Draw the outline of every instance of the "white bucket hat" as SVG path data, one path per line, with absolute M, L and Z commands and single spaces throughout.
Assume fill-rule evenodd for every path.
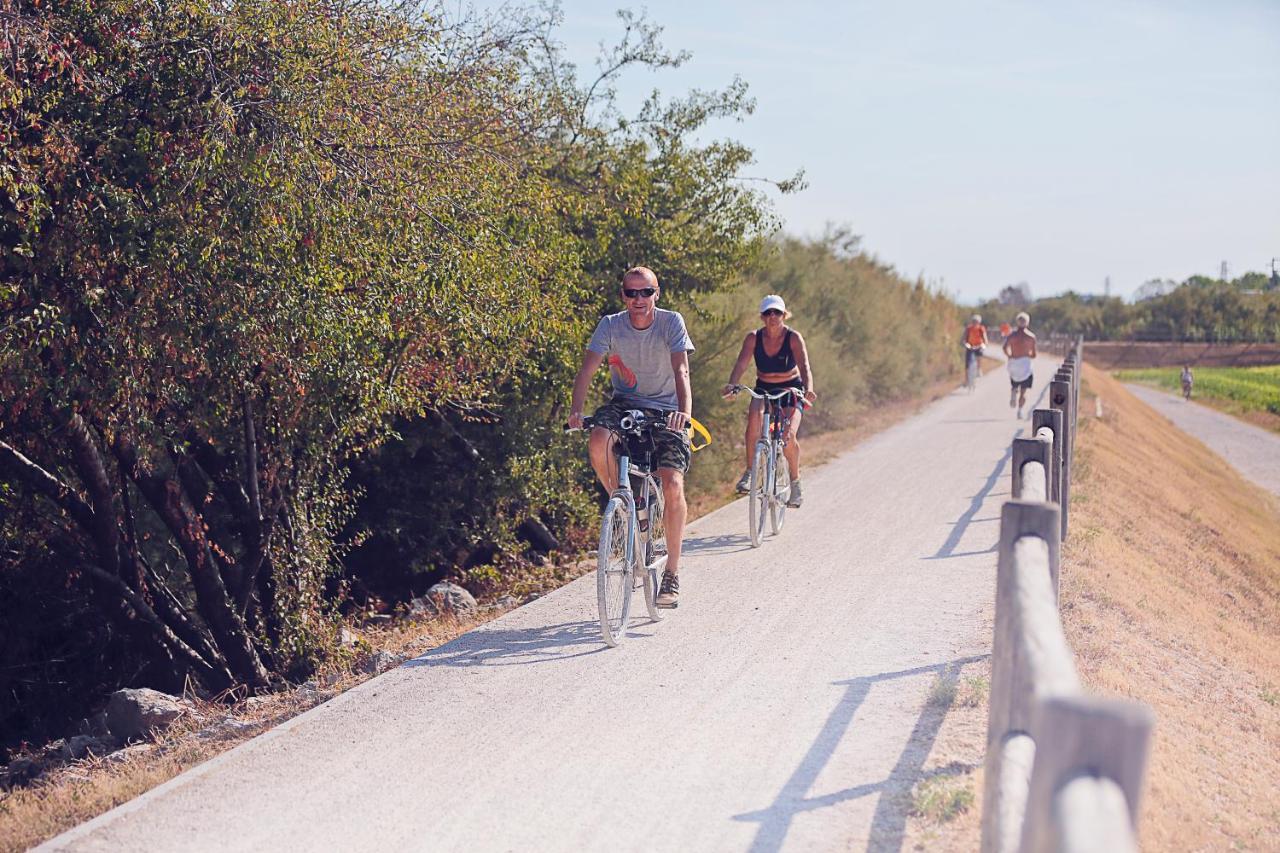
M 791 312 L 787 310 L 783 298 L 775 294 L 771 294 L 764 297 L 760 304 L 759 313 L 762 314 L 769 310 L 774 309 L 780 310 L 786 319 L 792 317 Z

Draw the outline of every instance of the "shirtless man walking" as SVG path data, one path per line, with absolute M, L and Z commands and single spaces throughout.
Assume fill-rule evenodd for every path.
M 1007 359 L 1007 367 L 1011 383 L 1010 407 L 1017 407 L 1017 418 L 1021 420 L 1027 391 L 1031 388 L 1033 380 L 1033 360 L 1037 355 L 1035 335 L 1029 331 L 1029 315 L 1025 312 L 1021 312 L 1015 317 L 1016 329 L 1005 338 L 1002 349 Z

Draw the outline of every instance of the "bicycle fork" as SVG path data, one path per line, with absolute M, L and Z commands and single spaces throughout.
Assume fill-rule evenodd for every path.
M 625 554 L 626 567 L 634 569 L 636 562 L 636 550 L 639 537 L 639 528 L 637 508 L 634 492 L 630 485 L 630 464 L 628 456 L 624 455 L 619 458 L 619 478 L 618 485 L 613 494 L 613 498 L 622 500 L 627 512 L 627 530 Z
M 765 448 L 765 470 L 761 472 L 760 488 L 772 504 L 774 497 L 774 485 L 776 461 L 775 443 L 771 434 L 773 424 L 767 406 L 762 419 L 762 437 L 761 442 Z

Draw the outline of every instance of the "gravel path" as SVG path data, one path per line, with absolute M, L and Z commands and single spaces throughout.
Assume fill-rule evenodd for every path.
M 1194 402 L 1189 403 L 1180 397 L 1138 384 L 1128 384 L 1124 386 L 1141 400 L 1169 419 L 1173 424 L 1202 442 L 1238 470 L 1243 476 L 1280 497 L 1280 435 L 1237 419 L 1231 416 Z
M 936 677 L 988 655 L 1000 504 L 1007 499 L 1010 439 L 1030 428 L 1009 411 L 1005 373 L 985 376 L 972 396 L 958 391 L 805 477 L 806 505 L 791 513 L 780 537 L 752 550 L 746 540 L 747 505 L 740 500 L 690 526 L 680 608 L 656 626 L 640 619 L 622 647 L 605 650 L 596 632 L 594 577 L 579 580 L 328 702 L 52 842 L 47 849 L 84 850 L 627 850 L 900 850 L 910 790 L 933 744 L 941 716 L 926 700 Z M 1042 358 L 1032 400 L 1039 400 L 1056 363 Z

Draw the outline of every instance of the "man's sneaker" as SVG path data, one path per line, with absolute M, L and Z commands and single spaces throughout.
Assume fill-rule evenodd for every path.
M 675 609 L 678 605 L 679 589 L 678 576 L 668 571 L 664 571 L 661 582 L 659 593 L 656 599 L 656 605 L 661 608 Z
M 801 490 L 801 483 L 799 479 L 791 481 L 789 497 L 786 505 L 791 508 L 799 508 L 803 502 L 803 498 Z
M 737 483 L 735 487 L 736 492 L 740 494 L 745 494 L 749 492 L 750 486 L 750 477 L 751 473 L 749 469 L 747 469 Z
M 1020 405 L 1017 410 L 1016 418 L 1020 420 L 1023 419 L 1023 410 Z

